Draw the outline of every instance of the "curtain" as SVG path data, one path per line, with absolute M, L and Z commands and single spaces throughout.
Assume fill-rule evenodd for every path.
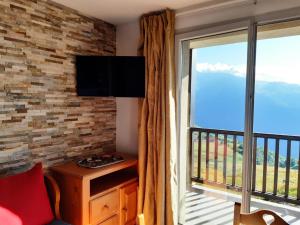
M 139 183 L 138 214 L 144 214 L 146 225 L 170 225 L 177 224 L 177 188 L 177 172 L 176 157 L 177 153 L 176 140 L 176 99 L 174 50 L 175 20 L 175 13 L 169 9 L 161 12 L 153 13 L 142 16 L 140 20 L 140 32 L 139 55 L 145 56 L 146 64 L 146 95 L 140 104 L 139 129 Z

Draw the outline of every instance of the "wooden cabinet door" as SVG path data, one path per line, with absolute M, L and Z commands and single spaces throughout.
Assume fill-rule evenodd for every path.
M 117 225 L 119 220 L 118 221 L 118 216 L 116 215 L 103 222 L 97 225 Z
M 137 210 L 137 190 L 138 186 L 137 182 L 135 182 L 125 186 L 120 189 L 120 225 L 134 225 L 136 224 Z

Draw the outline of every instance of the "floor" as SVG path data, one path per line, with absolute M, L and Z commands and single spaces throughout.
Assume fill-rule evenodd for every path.
M 238 195 L 215 190 L 211 190 L 210 188 L 197 186 L 193 186 L 186 194 L 186 204 L 185 225 L 198 225 L 202 224 L 207 225 L 233 225 L 233 206 L 235 201 L 240 202 L 242 198 Z M 276 212 L 290 224 L 293 225 L 300 225 L 300 206 L 296 207 L 293 207 L 289 205 L 280 204 L 263 201 L 263 200 L 256 199 L 252 201 L 251 206 L 251 210 L 262 209 L 269 209 Z

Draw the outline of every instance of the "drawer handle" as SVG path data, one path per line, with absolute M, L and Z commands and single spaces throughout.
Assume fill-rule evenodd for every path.
M 103 207 L 107 209 L 109 208 L 109 207 L 106 203 Z
M 125 207 L 124 206 L 123 211 L 127 212 L 128 209 Z

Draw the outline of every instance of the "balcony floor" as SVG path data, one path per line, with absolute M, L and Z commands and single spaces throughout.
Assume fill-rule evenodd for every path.
M 217 190 L 213 190 L 209 188 L 196 185 L 192 187 L 186 194 L 186 212 L 185 217 L 186 223 L 183 225 L 198 225 L 202 224 L 207 225 L 233 225 L 233 212 L 234 202 L 241 202 L 241 197 L 236 194 L 228 193 Z M 252 205 L 251 210 L 262 209 L 268 209 L 274 211 L 284 219 L 291 225 L 300 225 L 300 207 L 293 207 L 289 205 L 279 204 L 265 201 L 257 199 L 253 199 L 251 205 Z

